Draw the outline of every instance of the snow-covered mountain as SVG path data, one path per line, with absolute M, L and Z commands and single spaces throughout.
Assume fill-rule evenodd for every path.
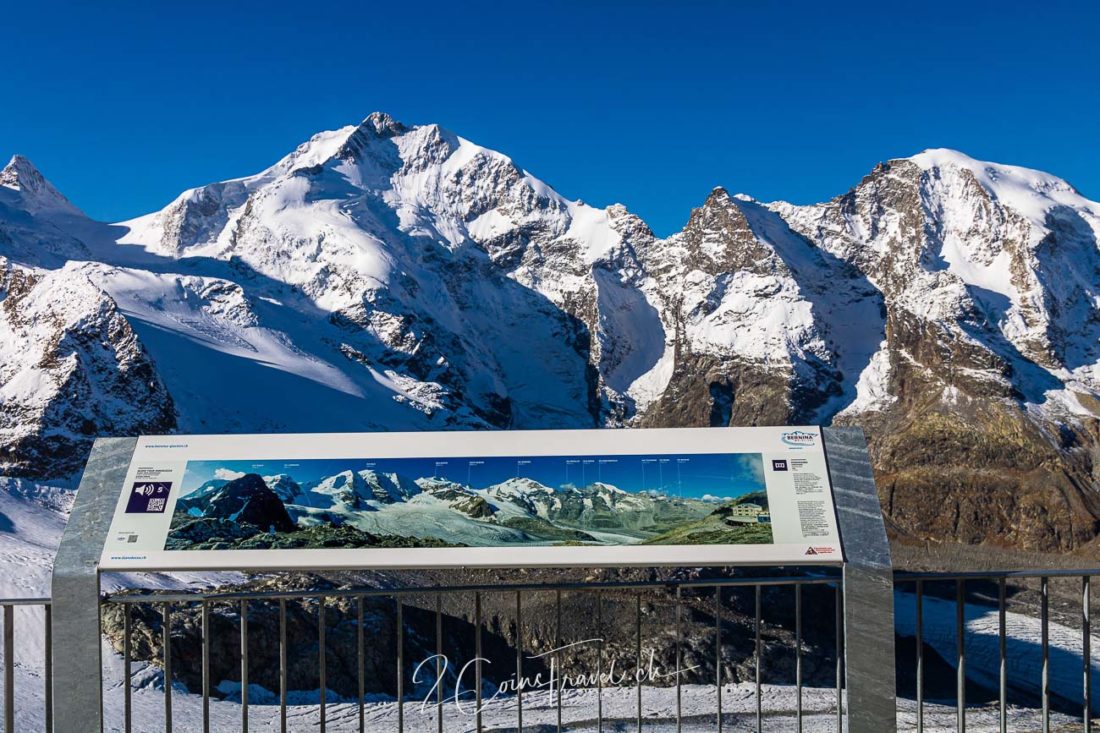
M 598 482 L 579 488 L 571 485 L 555 490 L 529 478 L 519 477 L 481 489 L 440 477 L 407 478 L 396 473 L 346 470 L 303 483 L 286 474 L 264 477 L 254 474 L 208 481 L 182 497 L 175 508 L 169 544 L 178 549 L 238 543 L 253 547 L 258 542 L 284 543 L 288 546 L 308 546 L 308 541 L 328 547 L 334 531 L 344 531 L 342 538 L 364 543 L 413 543 L 424 540 L 447 545 L 493 546 L 498 545 L 617 542 L 639 543 L 710 515 L 715 507 L 702 501 L 647 494 L 632 494 L 610 484 Z
M 0 174 L 0 474 L 70 482 L 94 435 L 162 432 L 656 426 L 845 421 L 869 427 L 885 506 L 898 536 L 1004 542 L 1028 548 L 1069 549 L 1089 544 L 1100 530 L 1094 461 L 1100 447 L 1100 208 L 1055 176 L 936 150 L 881 164 L 846 194 L 813 207 L 761 202 L 715 188 L 678 233 L 662 239 L 619 204 L 603 209 L 564 198 L 507 158 L 434 125 L 407 126 L 376 112 L 361 124 L 318 134 L 263 172 L 186 191 L 161 211 L 115 225 L 88 220 L 26 160 L 16 157 Z M 342 502 L 394 499 L 399 504 L 468 501 L 440 486 L 400 486 L 391 478 L 353 475 L 332 492 Z M 504 485 L 474 493 L 489 505 L 504 504 Z

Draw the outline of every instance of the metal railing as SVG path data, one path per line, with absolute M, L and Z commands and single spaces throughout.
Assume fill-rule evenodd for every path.
M 962 572 L 956 573 L 934 572 L 895 572 L 895 588 L 912 587 L 915 595 L 916 680 L 917 732 L 925 731 L 924 602 L 930 583 L 954 583 L 956 657 L 955 662 L 956 677 L 955 684 L 956 730 L 965 733 L 967 724 L 967 644 L 966 613 L 968 584 L 996 583 L 998 669 L 997 674 L 997 712 L 998 730 L 1005 733 L 1009 730 L 1008 709 L 1009 663 L 1007 623 L 1009 581 L 1021 582 L 1038 580 L 1041 665 L 1039 687 L 1042 732 L 1047 733 L 1051 730 L 1052 694 L 1050 689 L 1051 671 L 1050 648 L 1050 589 L 1052 579 L 1076 579 L 1080 581 L 1080 612 L 1082 692 L 1081 724 L 1085 733 L 1091 733 L 1093 718 L 1092 703 L 1091 578 L 1100 574 L 1100 569 L 1040 570 Z
M 711 715 L 716 730 L 723 731 L 731 715 L 723 706 L 723 636 L 732 633 L 722 612 L 723 603 L 736 588 L 752 592 L 753 678 L 755 683 L 754 720 L 759 731 L 767 713 L 762 695 L 765 652 L 762 633 L 766 623 L 763 602 L 765 588 L 790 588 L 795 630 L 795 718 L 801 731 L 803 694 L 803 588 L 810 586 L 832 587 L 835 616 L 836 699 L 835 710 L 836 731 L 843 731 L 842 655 L 841 594 L 838 575 L 819 577 L 723 578 L 697 581 L 547 585 L 542 584 L 463 586 L 443 588 L 275 591 L 249 592 L 149 592 L 116 594 L 104 599 L 104 606 L 119 605 L 123 613 L 124 731 L 150 729 L 137 726 L 132 699 L 133 680 L 132 609 L 139 605 L 159 607 L 162 633 L 160 666 L 164 676 L 164 731 L 173 731 L 173 667 L 171 636 L 173 613 L 181 607 L 199 605 L 201 621 L 201 730 L 212 731 L 210 709 L 212 695 L 210 610 L 213 605 L 237 607 L 239 615 L 240 695 L 240 729 L 248 732 L 252 705 L 249 699 L 249 616 L 257 604 L 277 604 L 279 650 L 278 729 L 288 731 L 288 669 L 287 608 L 290 603 L 316 604 L 318 618 L 316 670 L 317 685 L 316 725 L 324 732 L 328 722 L 326 671 L 326 610 L 338 601 L 351 602 L 355 610 L 357 695 L 354 700 L 358 731 L 381 729 L 366 726 L 363 616 L 366 599 L 388 599 L 395 620 L 396 712 L 393 730 L 406 731 L 406 609 L 411 606 L 434 608 L 435 659 L 437 676 L 445 653 L 443 599 L 459 594 L 473 596 L 472 629 L 474 636 L 474 730 L 483 731 L 482 719 L 484 600 L 489 594 L 513 596 L 516 626 L 515 679 L 524 679 L 525 652 L 522 637 L 525 598 L 534 593 L 554 594 L 555 650 L 571 642 L 562 623 L 562 593 L 594 595 L 597 628 L 602 627 L 607 597 L 632 598 L 634 607 L 635 712 L 632 719 L 639 732 L 647 722 L 643 699 L 643 598 L 645 591 L 664 590 L 675 609 L 675 725 L 681 731 L 685 718 L 683 699 L 684 602 L 708 597 L 714 600 L 715 661 L 713 675 L 717 704 Z M 593 713 L 596 731 L 606 729 L 603 638 L 597 642 L 596 698 Z M 556 714 L 550 725 L 560 731 L 571 729 L 563 714 L 563 684 L 555 688 Z M 435 685 L 435 730 L 444 732 L 444 685 Z M 524 731 L 524 691 L 522 683 L 514 693 L 515 729 Z M 690 710 L 694 718 L 704 711 Z
M 15 679 L 16 659 L 16 609 L 42 609 L 42 621 L 33 632 L 42 635 L 44 658 L 42 666 L 43 701 L 42 720 L 46 733 L 52 733 L 52 674 L 51 601 L 47 598 L 13 598 L 0 600 L 3 620 L 3 714 L 5 733 L 16 731 L 17 687 Z
M 239 729 L 246 732 L 255 702 L 250 701 L 249 619 L 266 603 L 278 610 L 278 718 L 280 730 L 288 730 L 290 650 L 287 621 L 288 605 L 312 604 L 317 610 L 315 724 L 325 731 L 328 720 L 326 618 L 339 603 L 354 609 L 349 622 L 355 625 L 356 692 L 350 702 L 357 730 L 380 730 L 367 724 L 365 653 L 370 641 L 365 634 L 364 604 L 370 600 L 391 602 L 395 635 L 395 731 L 406 731 L 410 691 L 406 685 L 409 609 L 421 609 L 434 618 L 427 645 L 443 656 L 448 638 L 444 633 L 444 599 L 470 595 L 474 657 L 475 730 L 482 731 L 483 635 L 486 627 L 485 600 L 491 596 L 509 596 L 516 627 L 515 677 L 522 680 L 526 659 L 522 635 L 527 602 L 533 594 L 552 594 L 555 649 L 571 641 L 562 617 L 563 593 L 573 602 L 578 594 L 593 594 L 597 628 L 602 630 L 610 600 L 633 603 L 634 662 L 640 670 L 643 660 L 643 605 L 655 590 L 674 607 L 675 669 L 675 727 L 681 730 L 687 717 L 697 721 L 707 714 L 714 730 L 730 729 L 732 722 L 764 730 L 769 714 L 788 711 L 768 711 L 763 696 L 767 655 L 763 632 L 782 601 L 793 605 L 794 678 L 783 682 L 794 686 L 794 729 L 802 731 L 803 716 L 805 590 L 813 586 L 832 596 L 835 636 L 832 654 L 835 658 L 835 727 L 843 731 L 844 704 L 841 608 L 843 597 L 838 576 L 706 579 L 697 581 L 548 585 L 489 585 L 436 588 L 218 592 L 145 592 L 113 594 L 103 600 L 103 611 L 113 607 L 122 612 L 122 696 L 123 730 L 151 730 L 134 709 L 134 608 L 151 606 L 159 610 L 161 659 L 152 661 L 163 673 L 163 730 L 196 729 L 198 720 L 173 720 L 173 673 L 179 663 L 172 658 L 173 615 L 197 606 L 201 629 L 201 730 L 212 731 L 211 700 L 217 699 L 211 675 L 211 609 L 233 607 L 239 618 L 237 646 L 240 657 Z M 899 659 L 898 665 L 912 664 L 915 672 L 916 731 L 926 730 L 928 642 L 926 609 L 930 600 L 954 605 L 955 658 L 945 660 L 955 667 L 955 727 L 965 733 L 968 720 L 968 649 L 975 637 L 967 628 L 967 609 L 996 609 L 996 728 L 1009 731 L 1011 648 L 1006 617 L 1010 608 L 1038 621 L 1041 666 L 1036 707 L 1043 731 L 1051 731 L 1052 711 L 1066 712 L 1075 702 L 1051 691 L 1052 584 L 1075 583 L 1075 599 L 1063 592 L 1053 615 L 1080 628 L 1080 688 L 1079 730 L 1092 731 L 1091 580 L 1100 570 L 1062 570 L 895 573 L 895 590 L 912 595 L 915 608 L 915 653 L 912 659 Z M 40 718 L 46 731 L 52 731 L 50 600 L 43 597 L 0 600 L 3 618 L 4 732 L 17 731 L 17 712 L 22 704 L 42 704 Z M 710 712 L 683 706 L 684 608 L 708 599 L 713 610 L 714 666 L 710 672 L 716 705 Z M 724 641 L 751 632 L 752 654 L 748 679 L 756 688 L 747 713 L 724 708 Z M 41 699 L 16 685 L 16 641 L 38 637 L 45 651 L 41 666 Z M 595 730 L 603 731 L 612 719 L 605 708 L 605 647 L 602 638 L 596 648 Z M 642 676 L 635 674 L 633 724 L 639 732 L 651 721 L 644 708 Z M 727 609 L 733 593 L 750 608 L 750 630 L 735 624 Z M 520 685 L 513 697 L 516 730 L 525 730 L 525 691 Z M 441 684 L 434 691 L 435 729 L 443 733 L 445 693 Z M 559 686 L 550 729 L 569 730 Z M 38 613 L 16 622 L 18 608 L 40 609 Z M 820 621 L 823 596 L 818 596 L 811 611 Z M 789 602 L 776 589 L 790 591 Z

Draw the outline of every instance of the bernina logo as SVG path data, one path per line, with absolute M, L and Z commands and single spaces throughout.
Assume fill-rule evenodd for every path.
M 788 445 L 804 447 L 813 445 L 815 440 L 815 434 L 802 431 L 792 431 L 780 434 L 782 442 Z

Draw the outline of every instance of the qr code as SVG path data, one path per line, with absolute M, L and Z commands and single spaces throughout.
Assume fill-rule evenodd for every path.
M 125 510 L 127 514 L 150 513 L 163 513 L 166 509 L 166 502 L 171 490 L 171 482 L 151 481 L 140 481 L 133 484 L 128 502 Z

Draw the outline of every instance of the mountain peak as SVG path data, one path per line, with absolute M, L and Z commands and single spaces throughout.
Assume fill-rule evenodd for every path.
M 382 112 L 373 112 L 358 125 L 350 129 L 350 133 L 334 155 L 337 159 L 350 160 L 358 159 L 374 140 L 387 140 L 407 133 L 410 129 L 387 114 Z
M 373 112 L 357 125 L 348 125 L 338 129 L 319 132 L 303 143 L 268 170 L 290 173 L 304 169 L 311 169 L 325 164 L 333 160 L 353 160 L 359 157 L 373 141 L 389 139 L 407 133 L 410 129 L 384 112 Z
M 376 135 L 380 137 L 390 137 L 402 134 L 408 131 L 409 128 L 386 113 L 377 111 L 367 116 L 359 125 L 357 129 L 371 131 Z
M 1096 203 L 1086 200 L 1070 183 L 1059 177 L 1037 169 L 977 160 L 959 151 L 943 148 L 925 150 L 907 159 L 924 171 L 936 172 L 938 178 L 944 171 L 962 173 L 971 177 L 998 201 L 1009 206 L 1028 218 L 1040 228 L 1045 227 L 1048 212 L 1055 206 L 1065 206 L 1082 209 L 1093 209 Z
M 715 186 L 709 193 L 701 206 L 693 210 L 692 219 L 695 219 L 697 215 L 704 214 L 714 215 L 729 210 L 734 207 L 733 199 L 726 188 L 719 186 Z
M 1008 184 L 1021 188 L 1028 188 L 1037 193 L 1045 193 L 1057 191 L 1079 195 L 1078 191 L 1064 179 L 1041 170 L 1018 166 L 978 160 L 962 152 L 947 148 L 929 148 L 907 159 L 925 170 L 950 168 L 970 170 L 980 178 L 985 178 L 992 184 Z
M 627 492 L 618 487 L 608 483 L 600 481 L 596 481 L 589 484 L 586 488 L 595 491 L 601 491 L 613 494 L 626 494 Z
M 940 167 L 970 167 L 978 165 L 991 165 L 976 160 L 957 150 L 946 148 L 928 148 L 915 155 L 907 158 L 923 169 L 928 169 Z
M 6 186 L 10 176 L 17 176 L 22 172 L 28 172 L 39 173 L 34 165 L 25 157 L 19 154 L 14 154 L 9 162 L 0 173 L 0 179 Z
M 43 212 L 80 213 L 78 209 L 48 181 L 30 160 L 21 155 L 16 154 L 0 172 L 0 186 L 19 192 L 23 208 L 34 214 Z

